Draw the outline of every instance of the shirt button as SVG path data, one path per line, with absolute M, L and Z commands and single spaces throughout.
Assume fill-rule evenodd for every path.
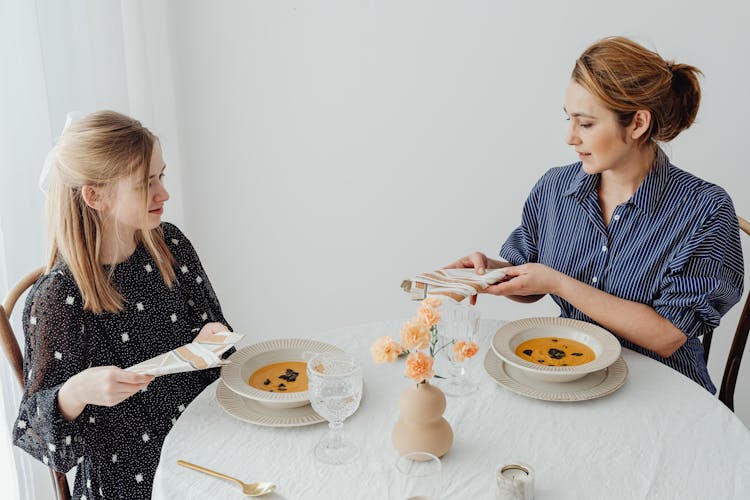
M 602 246 L 602 252 L 606 252 L 608 250 L 607 246 Z
M 618 221 L 620 219 L 620 215 L 619 214 L 615 214 L 613 218 L 614 218 L 615 221 Z
M 598 278 L 595 276 L 594 276 L 591 281 L 592 281 L 592 283 L 596 284 L 598 282 Z

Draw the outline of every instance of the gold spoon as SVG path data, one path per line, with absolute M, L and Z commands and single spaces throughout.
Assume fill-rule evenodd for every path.
M 233 477 L 182 460 L 178 460 L 176 464 L 210 475 L 227 480 L 235 482 L 240 485 L 245 496 L 254 497 L 265 495 L 273 492 L 277 489 L 275 483 L 263 482 L 245 483 Z

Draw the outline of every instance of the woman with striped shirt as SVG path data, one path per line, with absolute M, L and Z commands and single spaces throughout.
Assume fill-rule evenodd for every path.
M 477 251 L 448 266 L 474 268 L 480 275 L 487 268 L 506 267 L 508 280 L 485 289 L 485 293 L 506 296 L 522 302 L 533 302 L 548 293 L 560 307 L 562 316 L 600 324 L 618 337 L 622 345 L 660 361 L 691 378 L 711 392 L 717 392 L 706 369 L 700 337 L 718 326 L 721 317 L 741 298 L 744 272 L 738 225 L 731 197 L 722 189 L 672 165 L 658 144 L 670 141 L 694 122 L 700 102 L 699 69 L 665 60 L 661 56 L 623 37 L 610 37 L 597 42 L 583 52 L 575 64 L 565 98 L 565 110 L 570 124 L 565 141 L 577 151 L 580 162 L 549 170 L 534 186 L 523 208 L 521 225 L 511 234 L 498 253 L 505 261 L 492 260 Z

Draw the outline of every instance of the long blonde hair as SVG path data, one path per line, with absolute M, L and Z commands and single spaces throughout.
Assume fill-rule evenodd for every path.
M 609 37 L 598 41 L 586 49 L 576 61 L 571 78 L 604 102 L 609 109 L 616 113 L 621 127 L 630 124 L 637 109 L 648 109 L 652 116 L 650 128 L 642 137 L 644 141 L 668 142 L 693 123 L 697 114 L 701 98 L 701 91 L 698 76 L 702 74 L 697 67 L 665 60 L 658 54 L 624 37 Z
M 144 187 L 148 185 L 150 159 L 157 138 L 137 120 L 113 111 L 99 111 L 85 116 L 68 127 L 57 142 L 56 153 L 51 171 L 47 207 L 48 212 L 49 248 L 46 272 L 50 272 L 58 260 L 62 259 L 70 270 L 82 296 L 84 309 L 97 314 L 105 311 L 114 313 L 122 311 L 124 299 L 110 280 L 115 267 L 111 265 L 107 273 L 101 257 L 103 223 L 100 211 L 88 207 L 82 195 L 83 186 L 107 187 L 142 170 Z M 148 189 L 144 189 L 144 229 L 136 231 L 136 242 L 143 244 L 155 262 L 166 284 L 171 287 L 175 279 L 174 265 L 175 259 L 165 243 L 160 227 L 146 231 Z

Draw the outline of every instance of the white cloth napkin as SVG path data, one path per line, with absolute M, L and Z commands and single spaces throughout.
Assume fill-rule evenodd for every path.
M 473 268 L 465 268 L 461 269 L 444 269 L 420 274 L 409 280 L 403 281 L 401 287 L 410 294 L 413 300 L 421 300 L 429 296 L 444 296 L 449 297 L 459 302 L 465 298 L 476 294 L 480 291 L 503 280 L 506 274 L 503 268 L 498 269 L 486 270 L 485 274 L 479 276 Z
M 222 355 L 245 336 L 242 334 L 227 331 L 214 334 L 210 338 L 197 342 L 191 342 L 171 351 L 162 354 L 127 368 L 126 370 L 138 373 L 158 376 L 182 372 L 207 369 L 227 364 L 228 361 L 221 359 Z

